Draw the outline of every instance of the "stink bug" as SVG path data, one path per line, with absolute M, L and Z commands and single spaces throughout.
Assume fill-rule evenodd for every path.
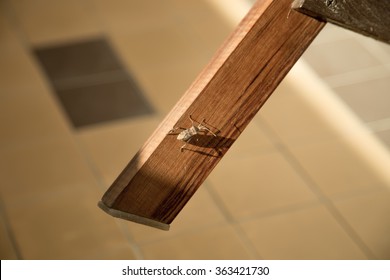
M 214 137 L 218 136 L 209 129 L 209 128 L 204 125 L 203 124 L 205 120 L 204 118 L 197 126 L 195 123 L 198 123 L 192 119 L 191 115 L 189 115 L 189 118 L 192 124 L 193 125 L 189 128 L 184 128 L 178 127 L 174 128 L 167 133 L 170 134 L 175 134 L 175 130 L 181 129 L 182 131 L 178 133 L 177 139 L 186 143 L 180 148 L 181 153 L 188 142 L 189 144 L 193 138 L 194 140 L 194 136 L 199 135 L 200 132 L 207 132 L 211 133 Z

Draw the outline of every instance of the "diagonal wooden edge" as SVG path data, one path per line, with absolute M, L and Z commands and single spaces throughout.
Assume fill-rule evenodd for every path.
M 164 229 L 172 222 L 238 137 L 322 28 L 325 23 L 291 10 L 291 0 L 258 0 L 230 37 L 225 42 L 210 62 L 122 172 L 103 196 L 100 205 L 107 213 L 113 216 Z M 217 136 L 209 134 L 199 136 L 183 151 L 179 148 L 184 144 L 168 133 L 174 127 L 191 127 L 190 114 L 195 121 L 199 122 L 205 119 L 205 125 L 217 132 Z
M 103 211 L 114 217 L 119 218 L 137 223 L 145 225 L 164 230 L 168 231 L 171 225 L 163 223 L 147 218 L 136 215 L 111 208 L 104 204 L 104 202 L 100 201 L 99 200 L 98 205 Z

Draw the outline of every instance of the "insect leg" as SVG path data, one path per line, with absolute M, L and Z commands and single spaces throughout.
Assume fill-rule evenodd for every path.
M 180 127 L 176 127 L 172 129 L 167 133 L 167 135 L 174 134 L 179 134 L 175 131 L 178 130 L 185 130 L 185 128 Z
M 194 122 L 197 122 L 193 120 L 191 115 L 189 115 L 189 119 L 191 120 L 192 126 L 194 126 Z
M 215 133 L 212 132 L 209 128 L 202 124 L 202 122 L 203 124 L 205 120 L 204 118 L 200 124 L 199 122 L 198 129 L 201 130 L 205 130 L 209 132 L 215 137 L 217 137 Z
M 193 140 L 193 139 L 192 135 L 190 138 L 184 141 L 185 142 L 180 149 L 181 152 L 183 152 L 185 146 Z

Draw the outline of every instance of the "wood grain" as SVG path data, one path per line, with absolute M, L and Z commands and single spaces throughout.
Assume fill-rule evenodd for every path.
M 352 1 L 330 0 L 295 0 L 292 7 L 298 11 L 309 15 L 335 24 L 351 30 L 384 42 L 390 43 L 390 0 L 356 0 Z
M 322 28 L 324 23 L 291 10 L 291 0 L 259 0 L 233 33 L 222 46 L 211 61 L 194 82 L 107 191 L 99 204 L 102 209 L 113 216 L 122 218 L 168 230 L 170 224 L 252 119 L 296 61 Z M 214 132 L 218 132 L 216 138 L 210 133 L 198 136 L 180 152 L 183 142 L 177 140 L 175 135 L 167 134 L 174 127 L 191 127 L 190 115 L 199 122 L 205 119 L 205 124 Z

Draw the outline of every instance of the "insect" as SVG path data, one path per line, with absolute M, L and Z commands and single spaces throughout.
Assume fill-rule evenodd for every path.
M 199 125 L 194 124 L 198 122 L 193 120 L 191 115 L 189 115 L 189 118 L 192 124 L 193 125 L 189 128 L 184 128 L 178 127 L 174 128 L 167 133 L 170 134 L 174 134 L 176 130 L 180 129 L 182 130 L 179 134 L 178 132 L 177 140 L 179 140 L 185 142 L 183 146 L 180 149 L 181 153 L 188 142 L 189 144 L 193 138 L 194 140 L 194 136 L 199 135 L 201 131 L 202 132 L 207 132 L 211 133 L 214 137 L 218 136 L 209 129 L 209 128 L 204 125 L 203 124 L 205 120 L 206 119 L 201 120 L 203 121 L 197 124 Z

